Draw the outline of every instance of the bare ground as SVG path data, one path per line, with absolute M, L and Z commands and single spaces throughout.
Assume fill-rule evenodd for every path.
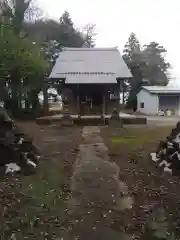
M 120 216 L 117 216 L 116 222 L 112 227 L 116 229 L 121 229 L 135 236 L 135 239 L 168 239 L 168 235 L 172 235 L 170 239 L 178 239 L 177 237 L 180 236 L 180 193 L 180 178 L 170 176 L 163 173 L 162 169 L 157 169 L 153 162 L 149 159 L 148 154 L 157 148 L 159 141 L 165 139 L 168 134 L 170 133 L 171 127 L 142 127 L 140 128 L 127 128 L 121 129 L 113 128 L 102 128 L 102 134 L 103 138 L 109 149 L 109 154 L 111 157 L 111 161 L 116 162 L 120 168 L 120 178 L 126 182 L 132 195 L 134 197 L 135 203 L 132 210 Z M 163 235 L 162 231 L 166 231 L 166 238 L 152 238 L 152 231 L 150 234 L 150 230 L 153 230 L 152 223 L 153 225 L 152 214 L 155 216 L 160 206 L 164 208 L 163 216 L 160 221 L 159 229 L 159 235 Z M 175 233 L 176 238 L 172 238 Z
M 1 239 L 5 240 L 14 234 L 16 240 L 27 239 L 56 239 L 60 239 L 60 236 L 72 226 L 71 219 L 68 218 L 67 209 L 67 200 L 70 194 L 69 187 L 70 177 L 72 176 L 73 168 L 78 150 L 78 145 L 83 141 L 81 138 L 81 129 L 76 127 L 63 128 L 59 126 L 39 126 L 32 122 L 22 122 L 17 124 L 26 132 L 34 137 L 34 142 L 40 150 L 43 157 L 36 175 L 27 177 L 19 176 L 8 178 L 1 177 L 0 190 L 0 225 Z M 117 213 L 113 220 L 112 229 L 125 232 L 135 236 L 135 239 L 153 239 L 147 228 L 152 222 L 151 216 L 152 208 L 155 213 L 158 204 L 163 206 L 165 211 L 163 215 L 163 225 L 165 220 L 165 225 L 161 232 L 174 233 L 178 236 L 180 236 L 179 226 L 180 222 L 180 207 L 179 203 L 180 195 L 180 182 L 178 177 L 171 177 L 166 175 L 151 162 L 147 155 L 156 148 L 159 141 L 163 139 L 169 134 L 171 127 L 152 127 L 148 127 L 116 129 L 118 128 L 102 128 L 101 134 L 105 143 L 108 147 L 111 160 L 115 162 L 121 169 L 120 179 L 126 182 L 135 201 L 133 208 L 125 213 Z
M 80 133 L 81 129 L 77 127 L 63 128 L 59 126 L 39 126 L 32 122 L 21 122 L 16 124 L 25 132 L 34 137 L 34 143 L 39 149 L 42 155 L 39 167 L 36 174 L 31 176 L 14 176 L 6 178 L 2 177 L 0 184 L 0 224 L 1 240 L 10 239 L 11 236 L 18 240 L 25 239 L 58 239 L 64 231 L 71 224 L 67 218 L 67 205 L 66 203 L 69 196 L 69 183 L 77 153 L 77 147 L 81 141 L 81 137 Z

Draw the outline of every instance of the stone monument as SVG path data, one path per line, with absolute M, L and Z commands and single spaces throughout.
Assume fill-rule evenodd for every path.
M 112 127 L 116 127 L 121 128 L 123 127 L 123 123 L 121 117 L 120 119 L 119 113 L 116 108 L 114 108 L 111 115 L 109 122 L 109 124 L 108 125 Z

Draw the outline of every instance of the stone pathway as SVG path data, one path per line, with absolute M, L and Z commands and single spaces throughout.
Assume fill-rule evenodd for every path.
M 108 149 L 104 143 L 100 135 L 100 128 L 97 126 L 85 126 L 81 135 L 84 141 L 79 147 L 79 153 L 77 157 L 71 182 L 71 187 L 72 197 L 69 201 L 69 211 L 75 220 L 78 230 L 78 232 L 84 232 L 88 227 L 88 232 L 91 228 L 92 233 L 100 227 L 102 232 L 102 227 L 108 227 L 112 238 L 113 230 L 109 228 L 112 225 L 116 215 L 121 211 L 132 208 L 133 201 L 132 200 L 128 193 L 128 189 L 125 183 L 121 182 L 119 179 L 120 168 L 114 163 L 110 162 L 110 159 L 108 155 Z M 114 232 L 114 234 L 120 237 L 118 233 Z M 118 239 L 120 238 L 113 237 L 113 239 Z

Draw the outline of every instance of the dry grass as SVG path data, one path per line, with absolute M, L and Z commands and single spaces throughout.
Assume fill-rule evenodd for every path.
M 180 235 L 179 228 L 180 214 L 180 208 L 179 204 L 180 194 L 179 188 L 180 186 L 180 182 L 179 178 L 165 175 L 162 170 L 158 169 L 148 157 L 149 153 L 157 148 L 159 141 L 165 139 L 168 134 L 170 133 L 171 129 L 170 127 L 138 127 L 136 128 L 128 128 L 120 129 L 106 128 L 102 129 L 102 136 L 109 149 L 109 153 L 112 161 L 116 162 L 120 168 L 121 173 L 120 178 L 126 182 L 129 187 L 131 194 L 134 196 L 135 204 L 131 212 L 124 216 L 123 217 L 123 223 L 122 222 L 122 216 L 117 219 L 116 223 L 113 227 L 119 229 L 121 223 L 126 231 L 136 235 L 142 239 L 152 239 L 144 233 L 151 222 L 150 208 L 155 210 L 157 205 L 163 206 L 165 210 L 164 217 L 166 217 L 166 227 L 163 231 L 176 233 L 177 236 Z

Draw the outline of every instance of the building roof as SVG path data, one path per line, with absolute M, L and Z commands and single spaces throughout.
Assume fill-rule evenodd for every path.
M 60 54 L 53 68 L 49 78 L 65 78 L 67 83 L 117 83 L 116 78 L 132 78 L 132 75 L 119 52 L 117 48 L 65 48 Z
M 174 86 L 175 87 L 171 86 L 168 86 L 168 85 L 166 86 L 143 86 L 142 89 L 146 90 L 151 93 L 157 93 L 155 94 L 164 93 L 180 93 L 180 87 L 178 88 Z
M 71 83 L 78 84 L 84 83 L 89 84 L 96 84 L 94 83 L 100 84 L 105 83 L 109 84 L 113 83 L 117 83 L 117 81 L 115 77 L 113 76 L 115 75 L 108 76 L 110 75 L 86 75 L 85 77 L 82 75 L 76 75 L 78 76 L 74 75 L 75 76 L 71 75 L 72 76 L 66 76 L 66 83 L 69 84 L 73 84 Z

